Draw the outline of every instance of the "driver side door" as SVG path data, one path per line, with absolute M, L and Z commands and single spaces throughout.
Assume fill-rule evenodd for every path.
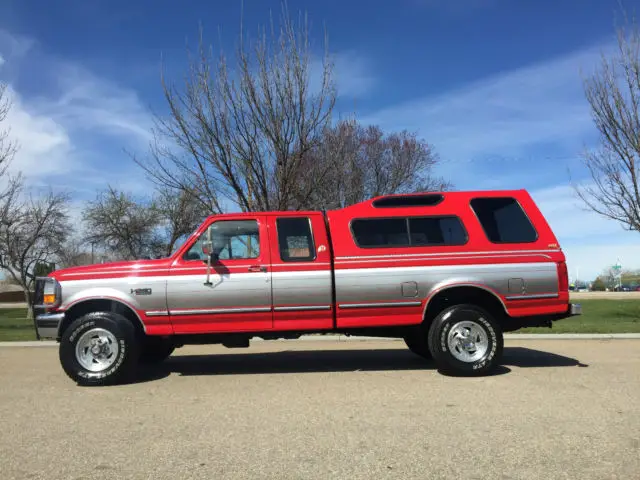
M 167 303 L 174 332 L 178 334 L 195 333 L 212 333 L 236 331 L 254 331 L 269 330 L 273 327 L 270 258 L 266 217 L 260 216 L 242 217 L 236 219 L 227 217 L 212 222 L 185 253 L 173 263 L 167 285 Z M 207 257 L 211 247 L 215 258 L 208 270 Z

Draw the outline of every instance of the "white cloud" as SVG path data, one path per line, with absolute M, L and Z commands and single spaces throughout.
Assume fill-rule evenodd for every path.
M 2 67 L 6 62 L 3 56 L 2 55 L 1 53 L 0 56 L 0 67 Z
M 369 94 L 375 88 L 376 82 L 376 78 L 372 70 L 369 60 L 365 57 L 353 51 L 343 51 L 331 55 L 330 60 L 333 66 L 333 79 L 336 85 L 338 97 L 348 99 L 361 98 Z M 316 57 L 310 63 L 309 73 L 310 81 L 309 89 L 313 92 L 318 92 L 321 88 L 324 65 L 322 58 Z
M 12 74 L 5 76 L 12 105 L 8 118 L 11 137 L 20 145 L 11 168 L 15 171 L 20 171 L 33 182 L 62 184 L 80 192 L 87 189 L 94 194 L 97 186 L 103 187 L 110 172 L 117 169 L 117 157 L 127 157 L 122 150 L 127 148 L 133 151 L 146 150 L 151 136 L 151 116 L 135 92 L 112 81 L 98 76 L 77 64 L 44 55 L 30 39 L 12 36 L 6 31 L 0 29 L 0 49 L 8 49 L 16 60 L 12 65 Z M 22 66 L 30 71 L 39 68 L 41 90 L 36 94 L 23 95 L 17 82 Z M 138 183 L 144 183 L 144 178 L 138 170 Z M 129 179 L 131 171 L 124 175 Z
M 570 186 L 560 185 L 532 191 L 531 195 L 548 222 L 566 255 L 571 277 L 575 278 L 577 270 L 581 279 L 592 279 L 606 267 L 612 265 L 619 259 L 625 268 L 636 269 L 640 268 L 640 233 L 625 231 L 617 222 L 603 217 L 585 209 Z
M 586 141 L 593 138 L 594 129 L 588 105 L 584 98 L 580 73 L 581 69 L 590 69 L 599 61 L 602 50 L 610 47 L 604 44 L 575 52 L 552 60 L 497 74 L 443 94 L 419 98 L 372 113 L 364 118 L 365 122 L 376 123 L 390 129 L 406 129 L 416 131 L 434 145 L 441 157 L 450 161 L 442 166 L 457 185 L 477 184 L 480 176 L 495 177 L 496 168 L 504 175 L 520 170 L 535 171 L 546 158 L 540 152 L 552 145 L 559 155 L 578 154 Z
M 334 70 L 338 91 L 338 95 L 342 97 L 355 98 L 362 97 L 368 94 L 374 89 L 376 81 L 371 68 L 369 62 L 366 58 L 351 51 L 338 53 L 334 57 Z
M 576 195 L 572 185 L 559 185 L 531 191 L 531 195 L 558 237 L 565 240 L 587 239 L 592 236 L 603 236 L 625 234 L 623 228 L 616 222 L 601 216 L 587 209 L 580 199 Z
M 2 51 L 3 60 L 8 61 L 12 58 L 18 59 L 25 56 L 34 45 L 33 39 L 20 35 L 15 34 L 4 29 L 0 28 L 0 47 Z
M 10 136 L 20 146 L 10 167 L 15 172 L 21 171 L 28 177 L 40 177 L 63 172 L 74 168 L 72 154 L 72 143 L 68 133 L 64 127 L 53 118 L 25 106 L 20 96 L 9 86 L 6 92 L 12 105 L 7 118 L 7 122 L 10 127 Z
M 143 106 L 137 94 L 133 91 L 119 86 L 113 82 L 98 77 L 89 71 L 75 64 L 67 63 L 57 64 L 56 77 L 60 94 L 57 98 L 42 102 L 41 107 L 70 127 L 79 130 L 91 130 L 101 135 L 110 134 L 116 136 L 124 136 L 134 141 L 146 144 L 151 138 L 150 129 L 152 125 L 150 114 Z

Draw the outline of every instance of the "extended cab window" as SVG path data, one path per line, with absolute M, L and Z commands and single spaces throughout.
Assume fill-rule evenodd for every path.
M 217 254 L 220 260 L 253 259 L 258 258 L 260 253 L 260 247 L 259 228 L 256 220 L 226 220 L 214 222 L 209 228 L 213 247 L 213 253 Z M 206 230 L 190 249 L 186 255 L 186 260 L 206 260 L 206 256 L 202 251 L 202 244 L 208 240 L 208 233 Z
M 459 218 L 451 216 L 452 217 L 433 217 L 409 218 L 409 225 L 411 241 L 411 246 L 450 245 L 464 245 L 467 241 L 467 234 Z
M 453 245 L 461 245 L 467 243 L 467 235 L 460 219 L 454 216 L 432 216 L 428 217 L 405 217 L 377 219 L 358 219 L 353 221 L 351 225 L 353 236 L 357 245 L 362 248 L 411 247 L 438 245 L 442 246 Z
M 527 243 L 537 241 L 537 233 L 520 205 L 514 198 L 506 197 L 498 198 L 478 198 L 472 199 L 470 203 L 480 222 L 489 240 L 494 243 Z
M 402 246 L 409 246 L 409 238 L 406 218 L 392 218 L 390 219 L 358 219 L 352 221 L 351 226 L 355 242 L 359 247 L 368 248 Z
M 310 261 L 315 259 L 315 248 L 311 228 L 310 219 L 307 217 L 300 217 L 296 218 L 277 218 L 276 223 L 277 227 L 280 256 L 283 261 L 287 262 L 306 261 Z

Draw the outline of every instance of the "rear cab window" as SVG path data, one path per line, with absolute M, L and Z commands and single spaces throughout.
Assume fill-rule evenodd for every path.
M 313 235 L 311 227 L 311 220 L 307 217 L 283 217 L 276 220 L 279 250 L 281 260 L 285 262 L 306 262 L 315 260 L 316 256 Z
M 450 246 L 466 244 L 468 239 L 466 230 L 458 217 L 449 215 L 441 216 L 426 216 L 382 218 L 366 218 L 354 219 L 351 223 L 352 236 L 357 246 L 362 248 L 424 247 L 429 246 Z
M 488 197 L 486 198 L 475 198 L 470 201 L 470 205 L 478 219 L 488 239 L 493 243 L 532 243 L 538 240 L 538 234 L 525 212 L 517 200 L 511 197 Z

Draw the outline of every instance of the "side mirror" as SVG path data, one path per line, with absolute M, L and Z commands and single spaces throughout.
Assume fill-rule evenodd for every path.
M 212 263 L 216 263 L 219 259 L 219 254 L 217 250 L 214 251 L 213 244 L 213 242 L 206 241 L 202 243 L 202 252 L 205 257 Z

